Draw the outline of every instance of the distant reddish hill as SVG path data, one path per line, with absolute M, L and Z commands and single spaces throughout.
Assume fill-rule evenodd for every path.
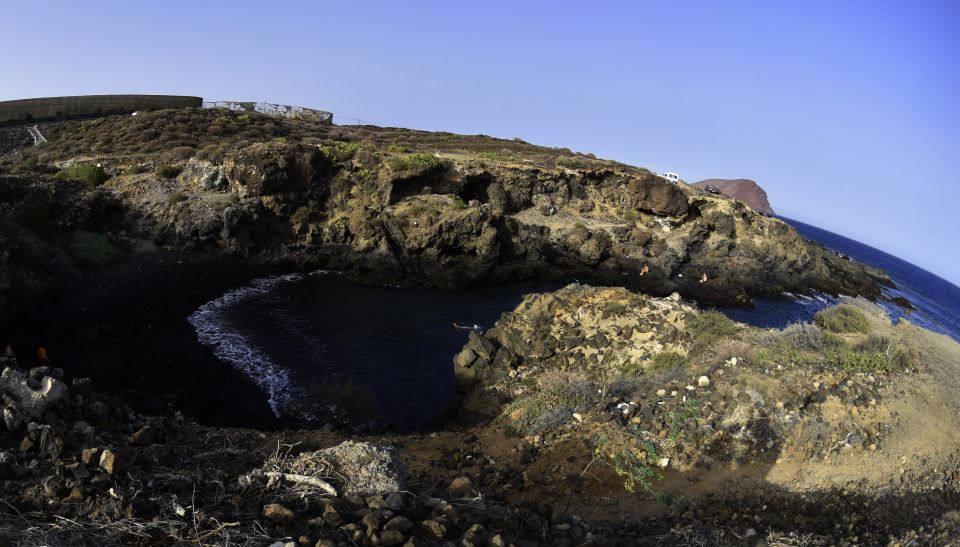
M 756 210 L 766 212 L 770 214 L 775 214 L 768 200 L 767 194 L 763 188 L 758 185 L 755 181 L 748 179 L 706 179 L 693 184 L 693 186 L 702 187 L 709 185 L 717 187 L 722 193 L 735 198 L 745 203 Z

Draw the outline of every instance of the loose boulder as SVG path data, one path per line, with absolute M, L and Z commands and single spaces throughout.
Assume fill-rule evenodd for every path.
M 63 382 L 50 376 L 44 376 L 39 382 L 39 389 L 32 389 L 24 373 L 8 367 L 0 375 L 0 391 L 7 393 L 15 400 L 19 408 L 32 417 L 38 417 L 49 407 L 66 396 L 68 392 L 68 386 Z

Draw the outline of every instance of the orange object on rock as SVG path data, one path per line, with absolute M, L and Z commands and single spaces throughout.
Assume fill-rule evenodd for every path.
M 42 347 L 38 347 L 37 353 L 37 357 L 38 361 L 41 365 L 45 365 L 49 363 L 47 352 L 45 348 L 41 346 Z

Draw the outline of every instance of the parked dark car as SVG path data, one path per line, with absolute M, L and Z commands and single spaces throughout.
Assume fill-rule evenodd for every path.
M 712 194 L 721 194 L 721 193 L 720 189 L 715 186 L 711 185 L 706 185 L 704 188 L 706 191 Z

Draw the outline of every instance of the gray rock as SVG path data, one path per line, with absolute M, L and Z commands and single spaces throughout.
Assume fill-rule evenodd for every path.
M 390 520 L 383 526 L 383 530 L 391 530 L 400 532 L 404 534 L 410 533 L 414 528 L 414 522 L 403 516 L 397 516 Z
M 473 487 L 470 478 L 465 476 L 461 476 L 453 480 L 448 487 L 448 491 L 452 497 L 457 498 L 468 496 L 471 492 Z
M 3 409 L 3 420 L 5 425 L 9 431 L 13 431 L 19 428 L 23 422 L 23 417 L 21 412 L 15 406 L 8 406 Z
M 486 545 L 489 537 L 489 534 L 483 526 L 479 524 L 474 524 L 467 529 L 462 538 L 461 545 L 465 546 L 481 546 Z
M 392 511 L 399 512 L 403 510 L 405 505 L 402 493 L 397 492 L 393 492 L 388 495 L 384 501 L 383 507 Z
M 109 475 L 114 475 L 117 471 L 119 467 L 119 459 L 117 454 L 108 448 L 101 453 L 99 460 L 99 467 Z
M 19 408 L 29 415 L 35 417 L 39 416 L 49 407 L 66 396 L 68 392 L 68 388 L 64 382 L 50 376 L 45 376 L 40 380 L 38 389 L 32 389 L 23 373 L 11 368 L 5 368 L 0 376 L 0 391 L 4 391 L 15 399 Z
M 75 479 L 82 480 L 90 477 L 90 473 L 86 466 L 81 462 L 77 462 L 66 466 L 67 470 L 69 470 Z
M 262 513 L 264 518 L 269 521 L 280 524 L 287 524 L 293 521 L 295 517 L 294 512 L 280 504 L 275 503 L 264 505 Z
M 6 451 L 0 452 L 0 479 L 7 479 L 13 476 L 13 470 L 15 466 L 15 457 L 13 453 Z
M 55 459 L 59 458 L 62 452 L 64 443 L 63 438 L 52 429 L 48 427 L 42 431 L 39 446 L 39 450 L 41 455 L 49 456 L 51 459 Z
M 191 159 L 184 167 L 178 178 L 184 182 L 190 184 L 203 191 L 224 191 L 228 188 L 229 184 L 220 167 L 206 161 Z
M 315 452 L 312 456 L 329 464 L 336 476 L 344 478 L 343 492 L 364 495 L 386 494 L 403 490 L 403 482 L 406 477 L 406 467 L 395 447 L 364 442 L 346 441 L 334 447 Z

